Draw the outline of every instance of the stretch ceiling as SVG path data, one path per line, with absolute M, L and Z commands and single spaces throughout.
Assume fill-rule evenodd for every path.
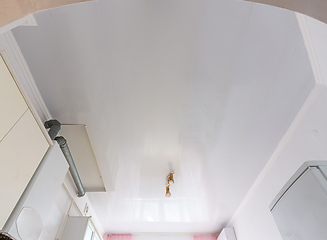
M 299 27 L 294 12 L 263 5 L 233 0 L 99 0 L 52 9 L 35 14 L 38 27 L 18 27 L 12 31 L 24 55 L 46 104 L 53 117 L 66 124 L 85 124 L 107 189 L 107 193 L 87 193 L 106 232 L 217 232 L 227 224 L 308 96 L 315 83 Z M 165 179 L 171 170 L 175 171 L 175 183 L 171 188 L 172 197 L 165 198 Z

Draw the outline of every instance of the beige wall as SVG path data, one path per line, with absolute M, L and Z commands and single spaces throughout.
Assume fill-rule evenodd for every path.
M 249 2 L 254 2 L 261 3 L 287 9 L 290 10 L 304 14 L 319 20 L 323 22 L 327 23 L 327 13 L 326 15 L 327 7 L 327 1 L 323 0 L 252 0 Z M 248 1 L 250 0 L 246 0 L 244 1 Z
M 14 21 L 27 16 L 34 13 L 51 8 L 72 4 L 80 2 L 91 1 L 89 0 L 0 0 L 0 27 L 4 26 Z
M 0 0 L 0 27 L 4 26 L 14 21 L 40 11 L 52 8 L 76 3 L 88 1 L 93 1 L 91 0 Z M 327 14 L 325 14 L 327 10 L 327 1 L 323 0 L 253 0 L 250 2 L 256 2 L 283 8 L 287 9 L 307 15 L 317 19 L 323 22 L 327 23 Z

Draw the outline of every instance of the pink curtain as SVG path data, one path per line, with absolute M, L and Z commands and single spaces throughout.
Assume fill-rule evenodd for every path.
M 106 234 L 105 233 L 104 240 L 132 240 L 132 235 L 130 234 Z
M 198 234 L 200 235 L 195 235 L 193 236 L 193 240 L 217 240 L 218 236 L 217 234 Z

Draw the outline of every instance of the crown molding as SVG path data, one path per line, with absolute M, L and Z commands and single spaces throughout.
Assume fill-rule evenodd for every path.
M 12 68 L 16 71 L 14 72 L 20 73 L 18 78 L 16 76 L 18 83 L 24 91 L 28 97 L 30 104 L 34 109 L 41 121 L 43 122 L 47 120 L 52 119 L 52 117 L 40 93 L 33 77 L 23 55 L 17 42 L 12 32 L 9 31 L 5 33 L 4 32 L 3 36 L 8 46 L 8 50 L 13 58 L 14 58 L 15 62 L 11 61 L 14 66 Z
M 12 22 L 2 27 L 0 27 L 0 34 L 6 33 L 7 32 L 16 27 L 21 26 L 38 26 L 38 25 L 34 16 L 32 14 L 25 17 Z
M 319 59 L 316 50 L 315 46 L 310 29 L 307 18 L 307 16 L 299 13 L 295 13 L 300 30 L 301 31 L 304 42 L 312 69 L 316 84 L 321 85 L 325 84 L 320 64 L 319 63 Z
M 3 34 L 9 31 L 14 28 L 26 23 L 26 19 L 24 18 L 22 18 L 17 20 L 13 22 L 11 22 L 11 23 L 4 26 L 0 28 L 0 34 Z
M 37 22 L 33 14 L 27 16 L 23 19 L 25 19 L 25 23 L 24 23 L 19 26 L 38 26 Z

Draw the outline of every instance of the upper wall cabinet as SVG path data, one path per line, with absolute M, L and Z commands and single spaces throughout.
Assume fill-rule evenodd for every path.
M 13 76 L 15 75 L 11 68 L 9 69 L 2 56 L 0 54 L 0 163 L 1 169 L 0 180 L 1 200 L 0 223 L 0 229 L 4 229 L 5 224 L 10 215 L 21 196 L 51 143 L 48 138 L 47 133 L 43 125 L 38 119 L 36 114 L 29 102 L 27 96 L 22 96 L 23 89 L 19 88 Z
M 271 212 L 274 218 L 283 240 L 326 240 L 327 232 L 327 161 L 312 161 L 308 162 L 305 162 L 284 186 L 270 206 Z
M 1 215 L 5 221 L 9 216 L 23 192 L 39 164 L 49 146 L 45 140 L 42 133 L 35 122 L 34 118 L 29 109 L 20 119 L 18 122 L 0 143 L 0 159 L 3 171 L 0 175 L 0 182 L 1 190 L 5 197 L 1 201 Z
M 90 217 L 86 217 L 80 216 L 79 217 L 69 216 L 65 224 L 60 240 L 100 240 L 100 238 L 98 234 L 95 230 L 95 229 L 90 222 Z
M 0 116 L 1 120 L 0 125 L 0 142 L 3 138 L 9 131 L 28 108 L 28 107 L 16 84 L 1 55 L 0 56 Z

